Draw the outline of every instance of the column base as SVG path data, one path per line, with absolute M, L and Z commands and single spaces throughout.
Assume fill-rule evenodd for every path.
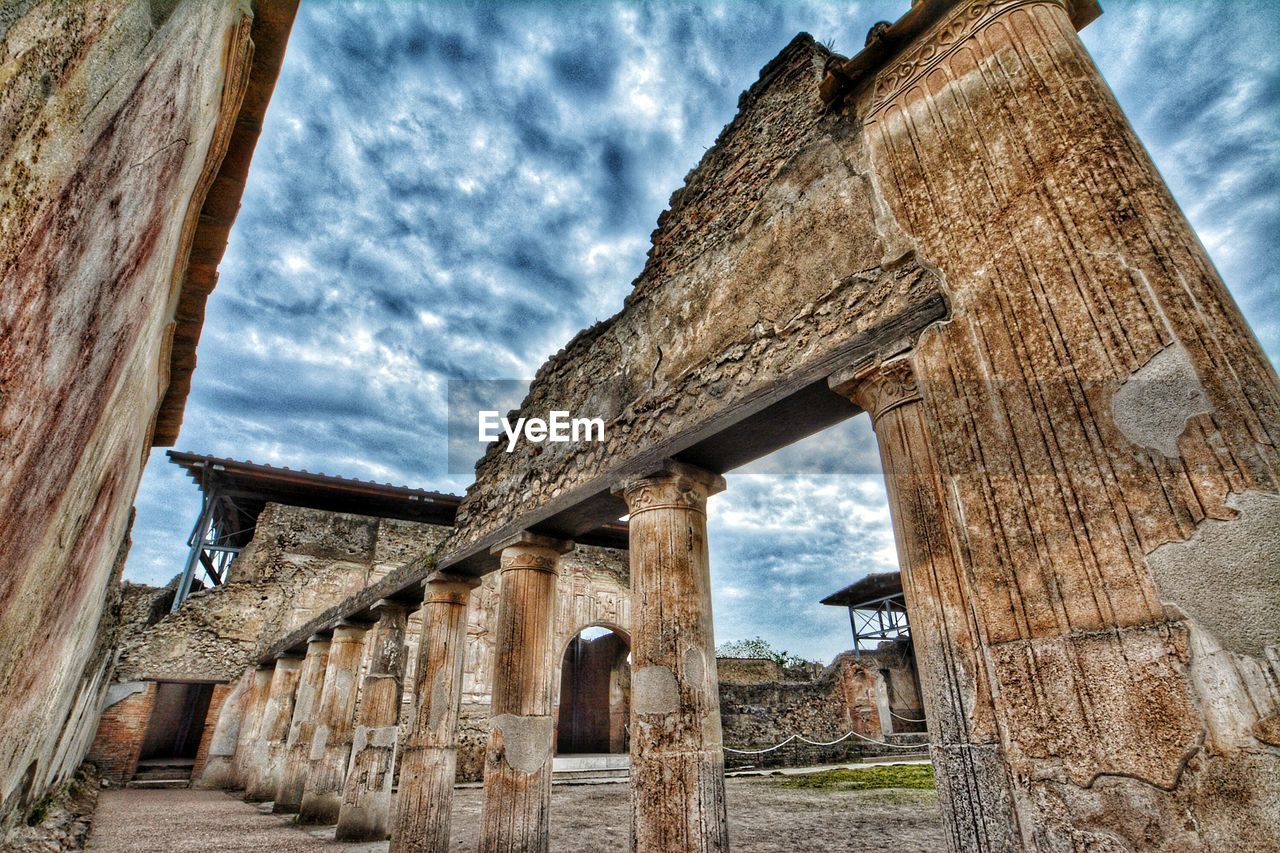
M 304 796 L 298 813 L 297 823 L 307 825 L 335 825 L 338 821 L 341 805 L 341 799 L 337 794 L 326 793 L 324 794 L 308 794 Z
M 456 780 L 456 748 L 419 747 L 405 750 L 400 759 L 400 782 L 396 805 L 395 822 L 389 853 L 408 851 L 449 849 L 450 817 L 454 784 Z

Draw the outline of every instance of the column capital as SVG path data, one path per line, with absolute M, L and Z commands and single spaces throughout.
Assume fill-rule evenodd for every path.
M 360 641 L 371 626 L 367 623 L 344 620 L 336 625 L 333 630 L 332 642 L 334 643 Z
M 909 358 L 898 358 L 885 362 L 862 362 L 831 375 L 828 379 L 828 386 L 836 393 L 845 397 L 871 415 L 873 424 L 886 412 L 912 402 L 919 402 L 923 399 L 912 363 Z
M 518 569 L 548 572 L 553 574 L 557 572 L 558 556 L 573 549 L 573 543 L 569 540 L 557 539 L 527 531 L 523 531 L 500 542 L 491 547 L 490 553 L 500 556 L 500 571 Z
M 325 631 L 321 631 L 313 634 L 307 640 L 308 645 L 320 643 L 328 644 L 331 640 L 331 636 L 329 632 Z
M 423 604 L 440 603 L 466 604 L 470 591 L 480 585 L 480 579 L 449 574 L 439 573 L 422 580 L 422 586 L 424 593 Z
M 374 602 L 369 608 L 370 612 L 377 614 L 380 618 L 385 613 L 407 612 L 409 608 L 403 603 L 393 599 L 383 598 Z
M 667 459 L 658 470 L 648 474 L 625 479 L 612 488 L 613 493 L 621 495 L 626 502 L 631 515 L 652 509 L 671 508 L 689 509 L 704 512 L 707 497 L 720 492 L 726 488 L 726 482 L 722 476 L 683 462 Z

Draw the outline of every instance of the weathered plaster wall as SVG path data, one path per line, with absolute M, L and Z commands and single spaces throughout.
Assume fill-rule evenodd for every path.
M 197 217 L 234 128 L 253 58 L 249 5 L 231 0 L 194 0 L 162 4 L 125 0 L 66 3 L 46 0 L 7 7 L 0 19 L 0 273 L 0 548 L 0 720 L 0 821 L 10 821 L 52 784 L 69 776 L 92 738 L 108 659 L 98 653 L 104 610 L 159 403 L 169 382 L 169 343 Z

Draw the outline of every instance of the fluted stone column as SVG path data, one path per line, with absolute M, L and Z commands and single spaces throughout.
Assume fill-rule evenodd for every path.
M 381 600 L 373 607 L 379 619 L 365 641 L 371 657 L 368 671 L 362 682 L 353 736 L 351 758 L 344 785 L 335 839 L 339 841 L 381 841 L 387 835 L 404 668 L 406 617 L 405 607 L 393 601 Z
M 632 848 L 643 853 L 668 853 L 672 851 L 727 851 L 728 841 L 718 683 L 712 620 L 706 517 L 706 497 L 724 489 L 724 478 L 685 464 L 669 461 L 659 473 L 625 482 L 619 487 L 630 512 L 630 561 L 633 604 L 632 635 L 631 782 L 632 786 Z
M 416 669 L 414 715 L 400 756 L 400 779 L 390 851 L 443 851 L 448 848 L 453 787 L 456 779 L 457 726 L 465 651 L 469 594 L 479 581 L 456 578 L 435 578 L 424 583 L 423 623 Z
M 239 729 L 234 755 L 231 762 L 232 768 L 230 784 L 234 789 L 244 789 L 248 786 L 252 756 L 254 755 L 260 732 L 261 723 L 270 690 L 274 666 L 259 666 L 254 668 L 250 684 L 250 694 L 246 700 L 245 715 Z
M 364 637 L 367 629 L 365 625 L 344 623 L 334 628 L 312 744 L 305 788 L 299 811 L 298 822 L 312 824 L 336 824 L 340 808 L 342 790 L 351 749 Z
M 979 640 L 962 559 L 956 549 L 965 532 L 954 528 L 926 421 L 922 395 L 909 359 L 904 358 L 832 376 L 830 386 L 870 414 L 879 445 L 912 633 L 940 793 L 940 803 L 955 850 L 1017 850 L 1020 846 L 1006 765 L 995 724 L 989 677 L 978 651 Z
M 330 645 L 330 637 L 317 634 L 310 637 L 299 681 L 292 720 L 286 744 L 278 788 L 272 810 L 279 813 L 296 813 L 300 808 L 309 766 L 311 743 L 315 730 L 320 697 L 323 686 Z
M 266 703 L 251 754 L 245 798 L 252 801 L 269 801 L 276 795 L 284 749 L 291 722 L 297 686 L 299 682 L 303 660 L 301 656 L 288 655 L 277 658 L 273 669 Z
M 553 739 L 552 694 L 554 624 L 559 555 L 572 548 L 571 543 L 525 533 L 494 548 L 502 563 L 496 634 L 490 732 L 485 764 L 484 797 L 480 847 L 481 853 L 540 853 L 548 848 Z

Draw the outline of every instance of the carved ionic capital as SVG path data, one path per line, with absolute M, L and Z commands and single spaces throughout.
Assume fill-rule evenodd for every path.
M 553 550 L 539 547 L 517 546 L 505 547 L 500 553 L 500 571 L 505 572 L 515 570 L 538 571 L 555 574 L 557 570 L 558 558 L 559 554 Z
M 557 573 L 558 556 L 573 549 L 573 542 L 527 531 L 523 531 L 493 545 L 489 552 L 500 556 L 500 570 L 504 572 L 515 569 L 531 570 Z
M 649 510 L 664 508 L 684 509 L 704 513 L 708 496 L 724 490 L 725 484 L 723 477 L 685 463 L 667 461 L 661 470 L 653 474 L 626 480 L 613 489 L 615 494 L 621 494 L 627 504 L 629 513 L 633 516 Z
M 910 359 L 903 358 L 869 367 L 858 369 L 848 374 L 835 374 L 828 381 L 833 391 L 845 397 L 872 416 L 873 425 L 884 413 L 913 402 L 919 402 L 923 399 Z

